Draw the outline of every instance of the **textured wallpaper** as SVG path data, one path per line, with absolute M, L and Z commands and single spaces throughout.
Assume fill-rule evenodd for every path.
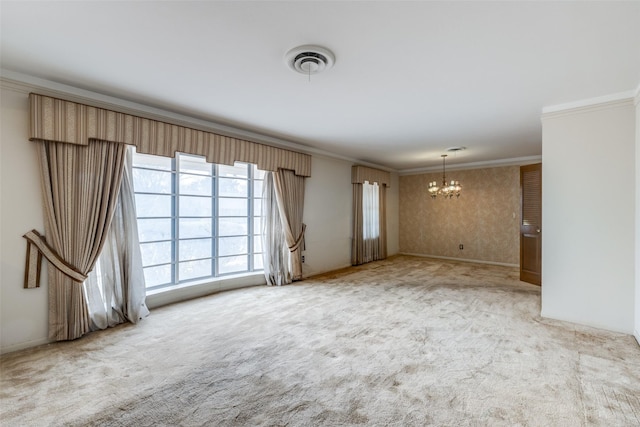
M 436 181 L 440 184 L 442 180 L 442 172 L 400 176 L 399 188 L 400 234 L 400 252 L 460 258 L 512 264 L 519 264 L 519 237 L 520 209 L 519 166 L 501 167 L 447 172 L 447 180 L 459 180 L 464 189 L 459 199 L 430 199 L 427 189 L 429 181 Z M 464 250 L 459 249 L 460 244 L 464 244 Z

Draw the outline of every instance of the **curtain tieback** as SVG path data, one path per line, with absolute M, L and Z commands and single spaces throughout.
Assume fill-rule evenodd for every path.
M 82 283 L 87 279 L 87 276 L 70 264 L 65 261 L 60 255 L 47 244 L 43 236 L 39 234 L 35 229 L 27 233 L 23 236 L 28 242 L 26 264 L 25 279 L 24 288 L 31 288 L 39 287 L 40 277 L 40 269 L 42 255 L 55 267 L 64 274 L 75 281 Z
M 298 237 L 293 245 L 289 246 L 290 253 L 291 252 L 293 252 L 298 249 L 302 245 L 304 251 L 304 235 L 306 228 L 306 224 L 302 223 L 302 229 Z

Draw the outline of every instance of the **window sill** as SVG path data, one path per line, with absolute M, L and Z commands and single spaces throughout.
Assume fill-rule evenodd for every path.
M 154 290 L 147 291 L 146 300 L 147 306 L 151 309 L 178 302 L 213 294 L 218 292 L 252 286 L 266 285 L 266 281 L 262 272 L 253 272 L 235 275 L 181 284 Z

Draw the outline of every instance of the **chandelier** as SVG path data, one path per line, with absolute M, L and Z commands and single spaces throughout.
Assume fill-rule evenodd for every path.
M 429 182 L 428 188 L 431 198 L 435 199 L 437 196 L 441 196 L 445 198 L 453 198 L 454 194 L 457 199 L 460 195 L 462 187 L 458 181 L 451 180 L 449 183 L 447 183 L 445 171 L 445 160 L 447 156 L 446 154 L 441 155 L 443 162 L 443 169 L 442 186 L 439 188 L 436 181 Z

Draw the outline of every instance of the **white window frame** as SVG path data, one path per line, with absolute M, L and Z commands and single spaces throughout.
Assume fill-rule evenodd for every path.
M 145 244 L 170 243 L 171 249 L 171 261 L 154 264 L 145 264 L 143 255 L 143 266 L 146 279 L 148 270 L 155 268 L 170 268 L 169 281 L 158 283 L 151 283 L 147 280 L 147 290 L 154 290 L 183 284 L 196 283 L 215 278 L 262 271 L 262 254 L 256 246 L 260 243 L 260 224 L 261 194 L 255 194 L 257 185 L 262 182 L 264 173 L 251 164 L 236 162 L 235 167 L 246 165 L 247 171 L 246 177 L 220 176 L 219 171 L 224 165 L 211 164 L 211 174 L 195 174 L 181 170 L 181 160 L 189 158 L 203 159 L 202 156 L 178 153 L 170 161 L 171 165 L 170 170 L 159 167 L 143 166 L 137 163 L 140 155 L 136 153 L 133 160 L 134 177 L 137 170 L 167 173 L 171 173 L 171 193 L 138 190 L 134 187 L 137 203 L 139 203 L 139 195 L 154 195 L 171 196 L 171 215 L 154 216 L 138 214 L 137 220 L 171 220 L 171 236 L 158 240 L 145 240 L 140 231 L 140 243 L 142 248 Z M 211 195 L 196 195 L 188 193 L 180 193 L 180 174 L 211 178 Z M 180 197 L 199 197 L 211 200 L 211 215 L 198 217 L 181 215 Z M 210 256 L 191 260 L 180 259 L 180 242 L 211 239 L 211 249 Z M 211 232 L 206 236 L 180 238 L 180 219 L 195 219 L 210 219 Z M 221 218 L 246 218 L 246 234 L 220 236 L 218 224 Z M 239 254 L 220 255 L 221 239 L 246 236 L 247 251 Z M 231 195 L 219 196 L 221 179 L 238 179 L 247 181 L 247 193 L 236 196 Z M 247 207 L 246 215 L 220 215 L 220 199 L 246 199 Z M 181 264 L 199 261 L 210 261 L 211 274 L 185 278 L 180 269 Z M 246 269 L 236 270 L 220 273 L 220 260 L 246 256 Z

